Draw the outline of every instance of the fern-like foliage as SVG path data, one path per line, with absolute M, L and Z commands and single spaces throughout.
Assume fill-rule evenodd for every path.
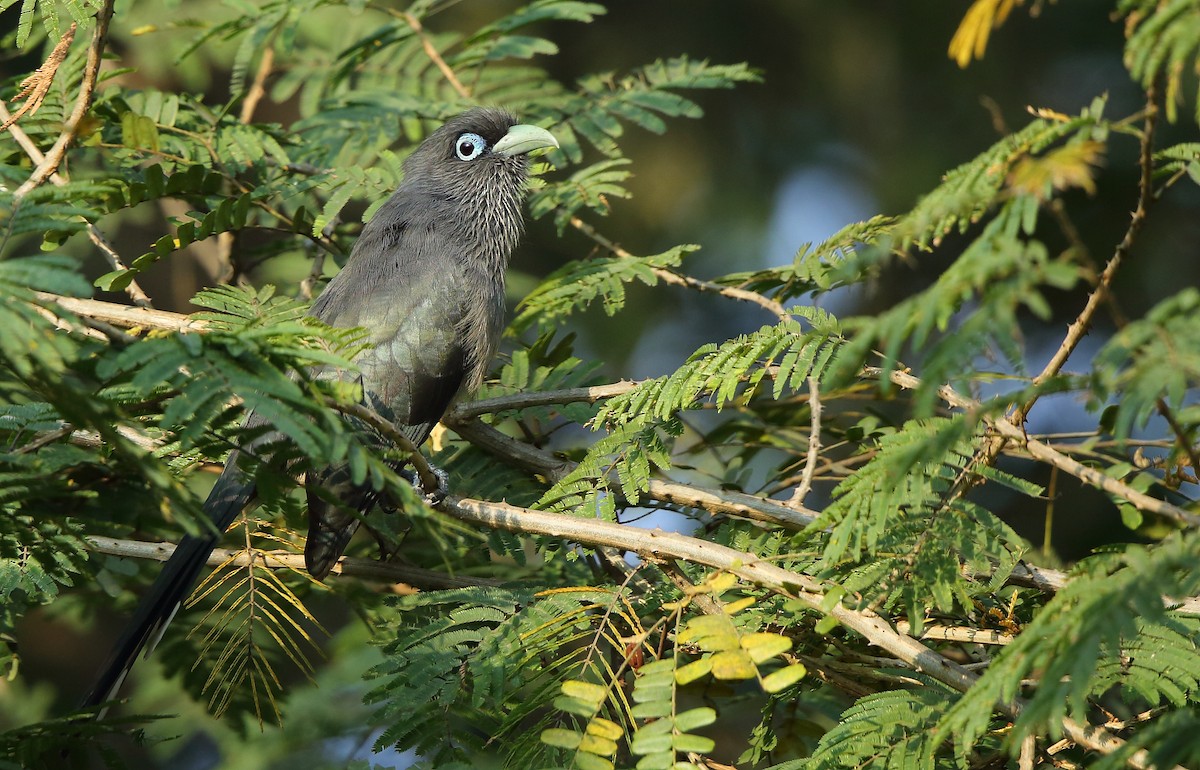
M 625 306 L 625 284 L 637 281 L 653 286 L 660 280 L 655 271 L 678 267 L 685 256 L 699 247 L 686 245 L 675 247 L 663 253 L 646 257 L 607 257 L 569 263 L 552 274 L 533 292 L 522 301 L 512 328 L 518 331 L 528 328 L 535 320 L 547 326 L 598 299 L 607 314 L 613 315 Z M 544 201 L 540 205 L 558 206 L 560 202 L 548 203 Z
M 842 714 L 839 724 L 824 735 L 812 757 L 796 766 L 808 770 L 821 770 L 852 767 L 927 770 L 961 766 L 938 754 L 939 743 L 935 730 L 946 701 L 953 699 L 954 694 L 941 685 L 918 675 L 923 688 L 891 690 L 863 697 Z
M 1164 701 L 1183 705 L 1195 702 L 1197 677 L 1200 672 L 1196 623 L 1173 618 L 1163 596 L 1190 596 L 1200 591 L 1200 579 L 1193 567 L 1200 554 L 1200 539 L 1195 532 L 1173 534 L 1155 547 L 1129 546 L 1120 552 L 1090 557 L 1080 565 L 1067 587 L 1053 598 L 1013 644 L 1006 646 L 974 687 L 944 715 L 939 726 L 956 734 L 960 750 L 974 742 L 986 728 L 993 703 L 1014 701 L 1021 693 L 1021 682 L 1031 671 L 1039 671 L 1039 685 L 1029 694 L 1014 728 L 1014 740 L 1058 722 L 1065 715 L 1084 721 L 1092 699 L 1117 684 L 1153 707 Z M 1186 742 L 1194 751 L 1197 741 L 1194 735 Z
M 640 622 L 620 596 L 606 590 L 583 589 L 533 594 L 525 590 L 475 589 L 424 594 L 397 602 L 394 621 L 399 635 L 384 648 L 389 658 L 372 672 L 378 683 L 370 696 L 392 726 L 379 738 L 379 745 L 413 746 L 432 761 L 467 760 L 493 736 L 511 736 L 501 744 L 513 765 L 540 766 L 547 761 L 545 744 L 515 739 L 520 734 L 550 727 L 555 713 L 545 707 L 560 691 L 562 681 L 584 677 L 606 680 L 614 674 L 607 652 L 624 648 L 621 638 L 641 631 Z M 465 743 L 437 728 L 448 717 L 474 727 L 475 740 Z M 547 664 L 528 668 L 522 663 L 545 659 Z M 525 672 L 518 677 L 510 676 L 517 668 Z
M 1183 90 L 1185 85 L 1184 72 L 1195 71 L 1200 58 L 1200 5 L 1193 0 L 1177 0 L 1161 5 L 1143 0 L 1123 0 L 1118 5 L 1119 12 L 1126 16 L 1127 40 L 1125 48 L 1125 63 L 1130 72 L 1144 87 L 1149 88 L 1158 80 L 1165 80 L 1165 105 L 1168 118 L 1173 122 L 1177 119 L 1179 105 L 1185 101 Z M 1200 99 L 1192 98 L 1196 105 L 1195 119 L 1200 123 Z
M 1132 323 L 1113 336 L 1098 354 L 1095 387 L 1097 405 L 1119 393 L 1121 397 L 1111 414 L 1111 428 L 1119 437 L 1128 437 L 1135 428 L 1144 426 L 1150 415 L 1159 409 L 1160 400 L 1173 410 L 1184 429 L 1190 433 L 1200 424 L 1200 407 L 1195 398 L 1195 390 L 1200 384 L 1200 348 L 1197 344 L 1200 313 L 1200 291 L 1189 288 L 1161 302 L 1141 320 Z
M 867 602 L 882 598 L 907 613 L 914 627 L 920 628 L 926 613 L 935 609 L 947 612 L 969 608 L 982 587 L 963 576 L 963 564 L 976 574 L 989 574 L 998 559 L 997 582 L 1002 582 L 1023 550 L 1021 540 L 1009 527 L 984 508 L 962 497 L 963 477 L 973 472 L 973 425 L 962 417 L 905 424 L 899 431 L 883 436 L 874 458 L 833 490 L 833 501 L 807 531 L 820 537 L 821 555 L 818 567 L 839 572 L 854 566 L 841 585 L 848 591 L 862 594 Z M 1035 497 L 1041 490 L 1035 486 L 991 468 L 981 470 L 988 478 Z
M 708 345 L 697 350 L 684 365 L 671 375 L 646 382 L 631 392 L 608 400 L 597 416 L 596 424 L 611 423 L 619 425 L 667 419 L 678 410 L 691 409 L 707 398 L 719 409 L 730 403 L 747 402 L 754 396 L 764 379 L 770 375 L 772 397 L 778 399 L 786 392 L 795 391 L 809 377 L 820 378 L 838 353 L 841 331 L 837 319 L 817 308 L 796 308 L 795 314 L 812 324 L 812 332 L 804 332 L 798 320 L 765 327 L 753 333 L 737 337 L 720 345 Z
M 88 25 L 95 13 L 103 4 L 102 0 L 20 0 L 21 4 L 17 28 L 16 43 L 19 47 L 23 47 L 29 42 L 35 20 L 35 14 L 40 17 L 44 33 L 52 40 L 57 41 L 66 31 L 66 27 L 72 22 L 79 25 Z M 5 10 L 16 4 L 17 0 L 1 0 L 0 11 Z
M 235 553 L 203 580 L 189 601 L 189 609 L 200 604 L 208 609 L 199 624 L 190 631 L 185 653 L 194 656 L 190 673 L 192 680 L 202 680 L 198 687 L 214 714 L 224 714 L 227 710 L 252 711 L 260 724 L 281 722 L 278 699 L 283 683 L 277 666 L 284 661 L 311 678 L 316 647 L 312 632 L 324 630 L 296 595 L 287 571 L 272 569 L 272 557 L 267 551 L 282 545 L 293 547 L 294 538 L 282 538 L 259 520 L 242 519 L 232 530 L 235 535 L 241 534 L 247 547 Z M 199 661 L 212 661 L 211 669 L 200 665 Z M 306 576 L 296 575 L 300 582 L 306 582 Z
M 1042 152 L 1056 142 L 1069 138 L 1103 140 L 1105 128 L 1101 118 L 1105 105 L 1104 99 L 1098 99 L 1078 116 L 1070 117 L 1052 113 L 1007 136 L 973 159 L 946 173 L 939 187 L 922 198 L 912 210 L 898 220 L 893 237 L 895 248 L 906 249 L 912 245 L 923 250 L 938 245 L 944 237 L 956 230 L 962 232 L 975 223 L 1000 200 L 1009 173 L 1019 161 Z M 1036 212 L 1025 205 L 1024 230 L 1032 232 L 1032 223 L 1028 218 Z
M 706 679 L 728 682 L 754 680 L 766 692 L 778 692 L 793 686 L 808 672 L 800 663 L 778 666 L 779 657 L 791 650 L 791 640 L 778 634 L 751 630 L 737 614 L 755 605 L 754 597 L 743 597 L 722 605 L 722 610 L 693 616 L 679 623 L 675 638 L 692 654 L 676 654 L 633 665 L 636 670 L 629 707 L 616 687 L 622 670 L 607 675 L 606 684 L 575 680 L 563 682 L 562 695 L 554 700 L 554 707 L 585 722 L 581 729 L 554 727 L 541 732 L 542 743 L 568 750 L 569 766 L 613 769 L 615 759 L 627 754 L 637 757 L 642 768 L 702 768 L 698 759 L 713 752 L 716 744 L 711 737 L 695 732 L 717 721 L 716 711 L 710 707 L 680 708 L 685 687 Z M 698 584 L 686 590 L 681 600 L 663 605 L 678 622 L 697 596 L 713 604 L 726 592 L 736 587 L 737 579 L 727 573 L 711 573 Z M 632 730 L 598 715 L 612 700 L 621 703 L 621 720 Z

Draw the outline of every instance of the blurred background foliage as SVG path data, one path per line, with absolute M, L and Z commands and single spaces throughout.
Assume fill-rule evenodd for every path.
M 597 21 L 536 30 L 556 42 L 558 51 L 537 61 L 562 83 L 599 71 L 622 71 L 681 54 L 722 63 L 747 62 L 763 80 L 728 90 L 689 92 L 706 114 L 698 121 L 673 120 L 665 136 L 630 127 L 620 146 L 633 163 L 629 199 L 612 199 L 609 217 L 597 223 L 605 236 L 639 254 L 655 254 L 683 242 L 703 247 L 688 263 L 693 274 L 707 277 L 789 263 L 802 243 L 820 241 L 850 222 L 907 210 L 947 172 L 1028 121 L 1028 106 L 1074 114 L 1106 92 L 1109 116 L 1137 113 L 1142 94 L 1121 63 L 1124 35 L 1109 2 L 1035 2 L 1016 12 L 992 38 L 986 56 L 963 70 L 946 53 L 967 4 L 800 0 L 759 0 L 753 3 L 664 0 L 613 3 Z M 351 623 L 333 642 L 330 666 L 319 675 L 334 687 L 295 687 L 286 707 L 290 722 L 282 729 L 213 722 L 198 705 L 183 715 L 195 734 L 150 747 L 137 761 L 182 768 L 220 767 L 316 766 L 317 752 L 337 767 L 368 756 L 375 727 L 366 725 L 359 672 L 379 661 L 379 651 L 362 644 L 363 627 Z M 626 311 L 609 318 L 596 306 L 573 319 L 577 357 L 602 361 L 601 379 L 639 378 L 672 372 L 702 343 L 757 329 L 768 319 L 755 307 L 696 292 L 654 290 L 630 285 Z M 215 109 L 229 99 L 230 66 L 246 41 L 210 36 L 188 56 L 180 58 L 201 34 L 244 5 L 236 0 L 123 0 L 117 3 L 110 44 L 120 53 L 123 85 L 189 93 Z M 0 686 L 0 727 L 61 711 L 100 662 L 102 646 L 65 603 L 52 619 L 32 613 L 23 625 L 25 677 Z M 1135 317 L 1184 285 L 1200 285 L 1200 187 L 1180 186 L 1160 205 L 1138 244 L 1136 264 L 1118 275 L 1116 289 L 1126 312 Z M 1082 240 L 1103 259 L 1126 229 L 1138 172 L 1134 141 L 1112 142 L 1095 190 L 1067 192 Z M 822 298 L 838 315 L 867 314 L 886 308 L 933 281 L 954 258 L 956 235 L 933 257 L 891 266 L 871 284 Z M 513 305 L 552 270 L 595 249 L 590 240 L 545 218 L 530 222 L 529 236 L 513 260 L 509 286 Z M 190 246 L 188 259 L 162 260 L 139 279 L 161 309 L 193 312 L 189 300 L 221 270 L 211 241 Z M 1048 562 L 1077 559 L 1120 532 L 1117 511 L 1097 492 L 1078 490 L 1104 512 L 1057 522 L 1045 552 Z M 370 25 L 360 2 L 347 8 L 320 8 L 303 20 L 281 50 L 336 51 Z M 1039 369 L 1084 301 L 1085 285 L 1052 294 L 1053 316 L 1025 327 L 1029 358 Z M 444 2 L 426 22 L 430 32 L 473 29 L 520 6 L 508 0 Z M 305 114 L 303 66 L 270 83 L 255 120 L 288 124 Z M 307 277 L 308 264 L 246 262 L 240 270 L 253 283 L 295 284 Z M 148 214 L 111 234 L 118 252 L 136 254 L 161 234 Z M 133 708 L 140 713 L 180 709 L 177 686 L 163 680 L 138 689 Z M 43 53 L 7 45 L 0 57 L 4 77 L 34 69 Z M 817 735 L 832 724 L 840 705 L 811 702 L 796 723 Z M 1069 399 L 1029 429 L 1070 431 L 1083 406 Z M 1011 511 L 1007 521 L 1036 545 L 1043 545 L 1041 516 L 1025 520 Z M 109 270 L 78 237 L 63 249 L 84 256 L 89 279 Z M 1187 120 L 1161 126 L 1161 147 L 1195 135 Z M 336 596 L 316 611 L 333 628 L 347 619 Z M 1102 321 L 1076 356 L 1084 362 L 1110 333 Z M 18 29 L 19 4 L 0 13 L 0 34 Z M 404 768 L 405 758 L 375 756 L 375 763 Z M 353 203 L 342 216 L 353 221 L 364 209 Z M 81 653 L 81 639 L 97 647 Z

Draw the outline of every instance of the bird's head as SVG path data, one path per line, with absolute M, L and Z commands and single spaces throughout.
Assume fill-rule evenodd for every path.
M 429 136 L 413 153 L 405 163 L 406 181 L 418 182 L 425 191 L 466 203 L 475 200 L 482 203 L 490 196 L 521 194 L 528 166 L 527 153 L 536 149 L 558 147 L 558 142 L 549 132 L 536 126 L 520 124 L 512 113 L 500 108 L 474 108 L 451 119 Z

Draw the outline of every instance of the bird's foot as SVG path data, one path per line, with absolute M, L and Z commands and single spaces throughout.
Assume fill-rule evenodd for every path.
M 448 473 L 440 468 L 429 466 L 437 482 L 435 489 L 426 489 L 420 475 L 415 470 L 408 468 L 400 471 L 400 475 L 413 487 L 429 506 L 436 506 L 444 500 L 448 493 Z

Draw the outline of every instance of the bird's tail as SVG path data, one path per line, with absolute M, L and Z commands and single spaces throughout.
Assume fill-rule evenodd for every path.
M 147 655 L 157 644 L 166 628 L 190 593 L 201 571 L 218 540 L 218 535 L 184 537 L 148 592 L 142 597 L 132 618 L 114 648 L 101 674 L 82 704 L 82 708 L 90 708 L 115 698 L 125 678 L 144 649 Z M 230 457 L 221 475 L 207 498 L 204 507 L 217 532 L 224 532 L 255 494 L 255 486 L 237 467 L 236 451 Z

